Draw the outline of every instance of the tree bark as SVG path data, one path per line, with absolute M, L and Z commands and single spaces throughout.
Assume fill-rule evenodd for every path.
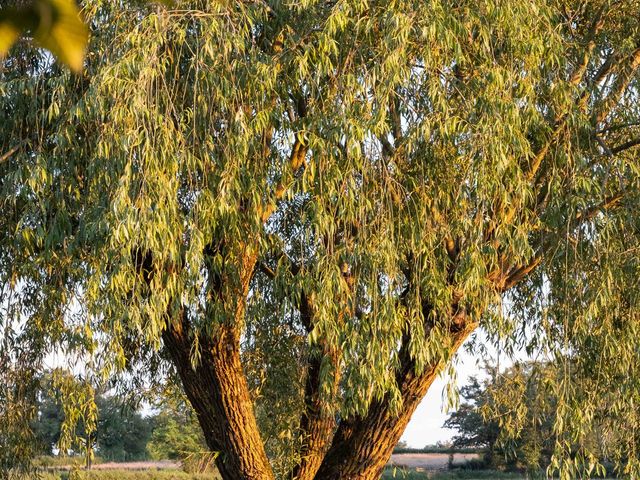
M 322 340 L 319 345 L 308 354 L 306 377 L 305 381 L 304 408 L 300 420 L 299 428 L 302 439 L 302 446 L 299 452 L 300 460 L 291 473 L 290 478 L 297 480 L 313 480 L 331 443 L 336 424 L 334 403 L 338 392 L 340 378 L 339 359 L 339 351 Z M 308 334 L 312 331 L 315 321 L 315 311 L 308 297 L 303 291 L 299 307 L 301 322 Z M 323 399 L 322 388 L 322 375 L 323 361 L 331 364 L 333 376 L 328 394 Z
M 413 413 L 443 367 L 447 362 L 443 359 L 427 367 L 418 375 L 415 371 L 415 363 L 405 351 L 401 356 L 401 367 L 396 377 L 403 401 L 400 412 L 394 412 L 389 397 L 373 402 L 365 416 L 346 419 L 341 421 L 331 446 L 324 459 L 316 475 L 314 480 L 375 480 L 379 478 Z M 472 323 L 459 330 L 451 333 L 452 353 L 456 351 L 477 325 Z
M 299 480 L 313 480 L 329 447 L 336 424 L 335 412 L 331 406 L 333 398 L 323 399 L 321 393 L 321 371 L 323 358 L 327 359 L 332 365 L 334 369 L 330 395 L 332 398 L 337 394 L 339 380 L 338 365 L 338 355 L 336 351 L 324 348 L 316 357 L 310 360 L 307 375 L 305 389 L 305 410 L 302 415 L 300 423 L 300 429 L 304 437 L 303 446 L 300 452 L 300 462 L 293 471 L 292 478 Z
M 179 374 L 186 394 L 195 411 L 209 449 L 220 454 L 216 459 L 216 465 L 224 480 L 273 480 L 274 476 L 261 440 L 246 379 L 241 364 L 238 333 L 232 327 L 224 325 L 209 339 L 201 340 L 201 357 L 199 363 L 193 368 L 190 356 L 192 341 L 182 328 L 171 325 L 163 333 L 164 344 Z

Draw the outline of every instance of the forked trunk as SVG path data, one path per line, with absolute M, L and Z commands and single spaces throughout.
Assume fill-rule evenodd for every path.
M 201 342 L 201 358 L 194 370 L 190 357 L 191 341 L 179 327 L 171 326 L 162 334 L 165 346 L 177 368 L 186 393 L 197 415 L 209 448 L 220 453 L 216 460 L 216 464 L 224 480 L 273 480 L 274 476 L 260 436 L 242 366 L 237 335 L 231 327 L 223 327 L 205 344 Z M 302 426 L 308 435 L 301 462 L 291 476 L 298 480 L 378 480 L 413 413 L 444 365 L 444 360 L 427 367 L 419 374 L 415 374 L 415 364 L 405 348 L 401 354 L 401 367 L 395 376 L 404 402 L 399 412 L 394 411 L 388 398 L 373 402 L 365 416 L 343 419 L 334 434 L 334 419 L 320 413 L 322 408 L 315 394 L 308 399 L 312 408 L 302 420 Z M 456 351 L 476 325 L 469 325 L 462 330 L 452 333 L 452 352 Z M 315 383 L 318 372 L 310 371 L 309 380 Z
M 400 368 L 396 376 L 403 400 L 400 412 L 394 412 L 388 398 L 372 403 L 366 416 L 342 420 L 331 445 L 316 475 L 315 480 L 378 480 L 381 474 L 412 415 L 446 362 L 440 361 L 427 368 L 418 376 L 415 372 L 415 364 L 406 351 Z M 452 352 L 456 351 L 475 327 L 473 323 L 462 330 L 453 333 L 452 344 Z

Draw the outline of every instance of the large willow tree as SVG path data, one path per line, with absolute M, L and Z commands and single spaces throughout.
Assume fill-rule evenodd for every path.
M 622 469 L 635 472 L 640 391 L 638 187 L 640 24 L 636 0 L 492 0 L 178 1 L 168 7 L 106 0 L 86 0 L 83 11 L 93 33 L 84 72 L 77 76 L 57 67 L 50 57 L 19 44 L 4 61 L 0 75 L 0 267 L 4 334 L 3 361 L 33 367 L 52 350 L 78 356 L 106 378 L 121 372 L 126 379 L 156 377 L 157 367 L 170 364 L 195 411 L 223 479 L 377 479 L 417 405 L 462 343 L 479 327 L 502 345 L 519 346 L 565 362 L 554 384 L 559 399 L 555 466 L 567 476 L 591 467 L 590 450 L 579 440 L 596 414 L 606 412 L 612 426 L 608 440 Z

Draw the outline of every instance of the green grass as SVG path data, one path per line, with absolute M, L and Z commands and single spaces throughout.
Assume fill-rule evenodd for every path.
M 170 470 L 139 470 L 135 471 L 123 470 L 94 470 L 87 471 L 44 473 L 39 476 L 40 480 L 219 480 L 220 477 L 215 474 L 191 474 L 180 471 Z M 525 478 L 516 474 L 493 471 L 472 471 L 458 470 L 439 472 L 427 472 L 410 469 L 387 467 L 383 473 L 382 480 L 501 480 L 519 480 Z
M 221 478 L 216 474 L 212 473 L 202 474 L 197 474 L 187 473 L 176 470 L 95 470 L 91 471 L 60 472 L 52 473 L 44 473 L 39 477 L 43 480 L 218 480 Z
M 420 471 L 415 469 L 411 469 L 387 467 L 383 473 L 382 480 L 477 480 L 522 480 L 524 477 L 516 473 L 509 473 L 491 470 L 456 470 L 437 472 Z

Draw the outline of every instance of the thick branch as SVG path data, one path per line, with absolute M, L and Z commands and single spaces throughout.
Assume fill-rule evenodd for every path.
M 187 396 L 196 413 L 208 446 L 212 451 L 217 452 L 216 465 L 224 480 L 273 480 L 274 476 L 261 440 L 245 375 L 241 364 L 240 345 L 240 329 L 243 322 L 250 279 L 256 264 L 256 256 L 244 253 L 240 263 L 240 287 L 237 293 L 235 309 L 229 313 L 233 315 L 232 321 L 221 323 L 216 326 L 213 333 L 192 331 L 185 309 L 174 319 L 167 311 L 167 320 L 162 333 L 163 345 L 177 371 Z M 151 286 L 156 270 L 152 252 L 136 248 L 131 253 L 138 274 L 147 285 Z M 224 278 L 211 272 L 209 287 L 213 292 L 215 301 L 220 301 Z M 217 245 L 208 244 L 204 251 L 207 257 L 224 251 L 224 242 L 220 241 Z M 198 340 L 198 353 L 196 362 L 193 356 L 196 336 Z
M 512 288 L 522 281 L 534 270 L 541 264 L 544 257 L 552 246 L 557 242 L 553 241 L 558 238 L 558 235 L 549 234 L 544 237 L 539 246 L 534 256 L 525 265 L 516 265 L 507 270 L 502 266 L 498 271 L 491 274 L 492 280 L 499 291 L 505 292 Z M 624 198 L 625 192 L 619 192 L 608 196 L 601 202 L 580 212 L 577 213 L 571 223 L 571 227 L 575 229 L 592 219 L 600 212 L 613 208 Z
M 195 411 L 209 448 L 215 452 L 220 452 L 216 459 L 216 466 L 225 480 L 247 479 L 264 480 L 273 480 L 273 475 L 261 440 L 240 358 L 239 344 L 236 332 L 229 326 L 220 326 L 212 337 L 201 339 L 201 354 L 199 362 L 194 367 L 191 360 L 192 341 L 182 322 L 175 324 L 170 324 L 163 332 L 162 336 L 164 345 L 180 377 L 186 394 Z
M 5 161 L 10 158 L 13 154 L 17 152 L 21 146 L 22 145 L 17 145 L 11 148 L 11 149 L 0 156 L 0 163 L 4 162 Z
M 289 159 L 289 164 L 294 176 L 303 166 L 308 151 L 308 147 L 304 142 L 301 136 L 297 134 Z M 289 186 L 282 181 L 277 185 L 272 201 L 261 208 L 260 215 L 262 222 L 266 222 L 275 211 L 278 201 L 283 199 L 289 187 Z
M 606 4 L 604 4 L 597 12 L 589 29 L 587 36 L 587 45 L 580 63 L 569 80 L 569 83 L 573 85 L 578 85 L 583 80 L 594 49 L 596 45 L 596 37 L 602 29 L 605 23 L 603 16 Z
M 618 204 L 625 196 L 625 192 L 619 192 L 614 194 L 607 196 L 603 201 L 598 204 L 588 208 L 578 213 L 575 218 L 575 222 L 579 225 L 592 219 L 600 212 L 611 208 Z
M 336 433 L 332 444 L 316 476 L 316 480 L 371 480 L 379 478 L 406 426 L 418 405 L 446 363 L 444 358 L 427 365 L 421 373 L 416 372 L 415 363 L 408 353 L 409 336 L 405 336 L 401 364 L 396 377 L 402 400 L 401 412 L 395 411 L 389 395 L 371 404 L 366 415 L 342 420 Z M 450 350 L 452 354 L 457 351 L 469 334 L 476 328 L 477 324 L 468 321 L 463 328 L 452 332 Z
M 292 477 L 298 480 L 312 480 L 320 466 L 331 441 L 336 422 L 335 412 L 332 406 L 338 391 L 339 377 L 339 355 L 337 350 L 324 343 L 320 347 L 309 353 L 309 357 L 305 385 L 305 408 L 300 420 L 300 433 L 302 437 L 303 445 L 300 452 L 300 462 L 294 469 Z M 329 362 L 333 371 L 328 397 L 326 399 L 322 394 L 322 371 L 324 362 Z
M 624 151 L 634 147 L 638 145 L 640 145 L 640 138 L 636 138 L 617 146 L 610 149 L 612 154 L 616 154 Z

